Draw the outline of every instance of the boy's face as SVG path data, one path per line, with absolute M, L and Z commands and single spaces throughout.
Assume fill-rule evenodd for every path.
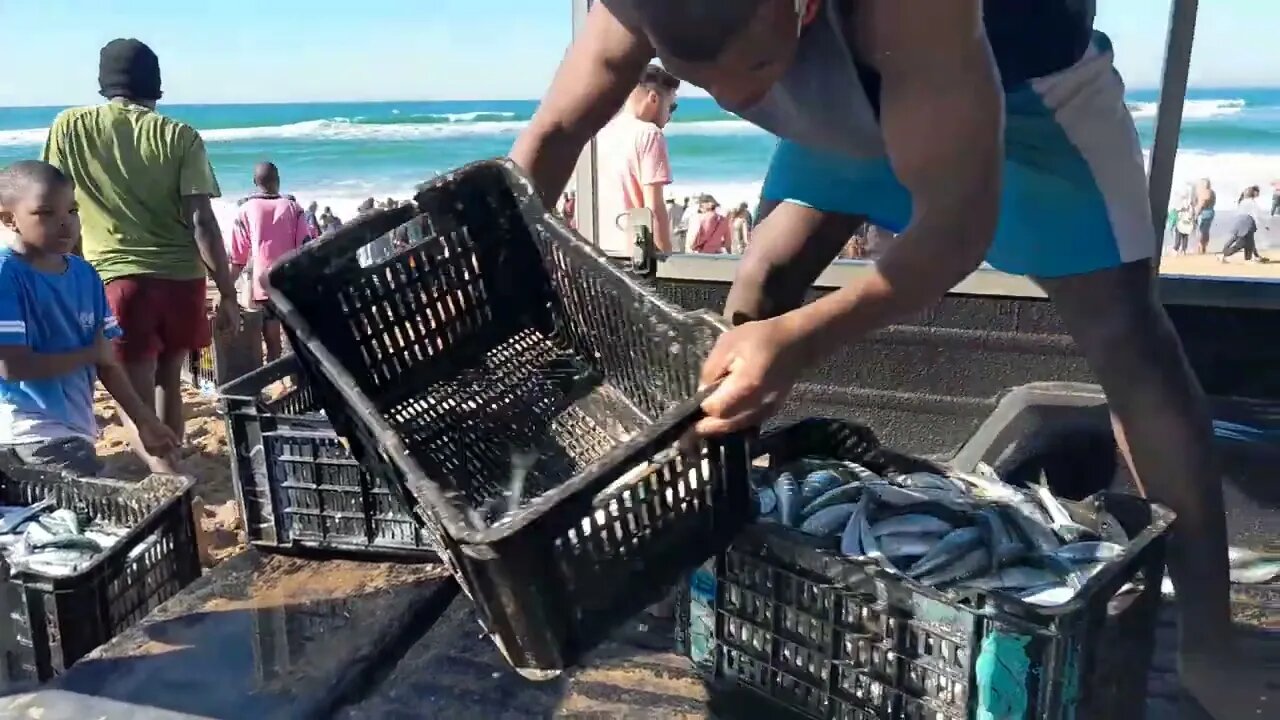
M 80 238 L 80 221 L 73 186 L 69 183 L 49 187 L 33 186 L 18 194 L 12 203 L 0 209 L 0 223 L 20 236 L 24 244 L 49 253 L 67 253 L 73 251 Z

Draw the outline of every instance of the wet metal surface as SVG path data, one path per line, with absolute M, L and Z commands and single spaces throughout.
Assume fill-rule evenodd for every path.
M 735 705 L 733 711 L 715 712 L 699 677 L 684 658 L 623 643 L 607 644 L 596 653 L 588 667 L 547 683 L 532 683 L 511 672 L 493 646 L 481 633 L 467 600 L 459 599 L 371 693 L 335 714 L 339 720 L 367 720 L 445 717 L 455 720 L 471 719 L 520 720 L 536 718 L 717 718 L 721 720 L 741 720 L 772 717 L 769 708 Z M 1148 687 L 1147 720 L 1213 720 L 1183 694 L 1176 675 L 1176 630 L 1172 605 L 1166 604 L 1160 615 Z M 1254 632 L 1253 656 L 1280 667 L 1280 633 Z M 1254 592 L 1254 601 L 1275 603 L 1280 597 L 1280 589 Z
M 249 551 L 223 564 L 133 628 L 80 661 L 49 687 L 64 693 L 42 692 L 0 701 L 0 717 L 50 718 L 70 703 L 80 705 L 71 716 L 81 718 L 113 717 L 100 698 L 133 705 L 128 717 L 170 717 L 144 714 L 153 710 L 211 718 L 313 718 L 327 715 L 347 693 L 371 681 L 380 663 L 393 663 L 396 655 L 387 651 L 435 606 L 437 615 L 456 588 L 442 568 L 430 565 L 400 565 L 338 561 L 316 562 Z
M 687 660 L 675 655 L 617 643 L 608 643 L 593 654 L 587 666 L 548 682 L 529 682 L 510 670 L 489 639 L 482 636 L 469 602 L 459 597 L 424 638 L 413 647 L 373 693 L 335 714 L 339 720 L 385 720 L 434 717 L 451 719 L 517 720 L 554 717 L 579 718 L 708 718 L 706 690 Z

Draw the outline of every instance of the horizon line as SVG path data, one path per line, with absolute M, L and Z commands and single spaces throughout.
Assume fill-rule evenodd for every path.
M 541 102 L 541 97 L 523 98 L 510 97 L 500 98 L 415 98 L 371 99 L 314 99 L 231 101 L 200 101 L 166 102 L 162 99 L 157 105 L 199 107 L 222 106 L 264 106 L 287 105 L 343 104 L 443 103 L 486 102 Z M 1188 91 L 1209 90 L 1235 90 L 1246 91 L 1269 90 L 1280 90 L 1280 84 L 1272 85 L 1198 85 L 1189 87 Z M 92 104 L 87 102 L 72 103 L 0 105 L 4 109 L 45 109 L 64 108 Z M 1126 88 L 1126 93 L 1160 91 L 1160 86 L 1137 86 Z M 712 99 L 710 95 L 700 94 L 683 96 L 689 99 Z

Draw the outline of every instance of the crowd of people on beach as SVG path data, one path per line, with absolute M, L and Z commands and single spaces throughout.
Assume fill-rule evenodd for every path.
M 1203 178 L 1183 189 L 1178 195 L 1168 213 L 1166 227 L 1167 234 L 1172 237 L 1174 255 L 1183 256 L 1190 254 L 1190 240 L 1195 237 L 1197 254 L 1204 255 L 1209 253 L 1210 234 L 1217 217 L 1218 197 L 1210 178 Z M 1234 218 L 1230 222 L 1227 241 L 1219 255 L 1220 262 L 1227 263 L 1236 253 L 1243 253 L 1245 261 L 1265 263 L 1270 261 L 1258 251 L 1256 236 L 1259 229 L 1269 229 L 1272 217 L 1280 214 L 1280 179 L 1272 182 L 1273 194 L 1269 211 L 1263 207 L 1261 186 L 1255 185 L 1246 187 L 1237 198 Z

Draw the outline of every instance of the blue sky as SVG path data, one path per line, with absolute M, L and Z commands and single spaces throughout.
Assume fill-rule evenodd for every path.
M 570 38 L 570 0 L 131 0 L 0 0 L 0 56 L 9 68 L 0 89 L 0 106 L 73 104 L 95 100 L 97 49 L 113 37 L 135 36 L 151 44 L 161 58 L 167 102 L 248 102 L 325 100 L 531 98 L 541 95 Z M 1204 0 L 1192 83 L 1201 86 L 1280 86 L 1280 4 L 1275 0 Z M 1169 0 L 1099 0 L 1099 27 L 1114 36 L 1120 68 L 1132 88 L 1157 85 Z

